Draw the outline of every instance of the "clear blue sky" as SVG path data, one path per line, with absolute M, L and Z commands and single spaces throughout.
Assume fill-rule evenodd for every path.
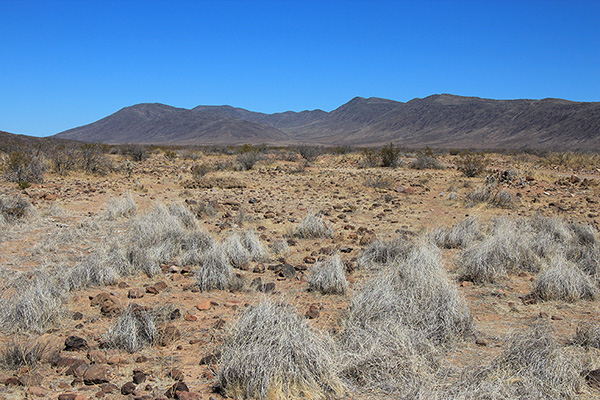
M 42 136 L 93 122 L 127 106 L 144 102 L 158 102 L 180 107 L 227 104 L 263 112 L 312 109 L 332 110 L 356 96 L 387 98 L 400 101 L 442 93 L 501 99 L 558 97 L 579 101 L 600 101 L 600 0 L 584 1 L 479 0 L 467 1 L 326 1 L 214 1 L 0 0 L 0 130 Z

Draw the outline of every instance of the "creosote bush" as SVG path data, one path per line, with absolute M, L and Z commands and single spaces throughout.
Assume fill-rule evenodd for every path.
M 21 183 L 40 183 L 44 181 L 44 176 L 46 169 L 44 162 L 40 155 L 27 150 L 19 150 L 9 153 L 4 162 L 3 174 L 5 179 L 10 182 Z
M 325 224 L 322 217 L 314 213 L 309 213 L 301 222 L 294 232 L 293 236 L 304 239 L 323 238 L 329 238 L 333 237 L 333 230 Z
M 467 152 L 463 152 L 455 159 L 455 163 L 457 170 L 463 173 L 467 177 L 475 177 L 480 175 L 484 173 L 487 169 L 488 161 L 484 154 Z
M 323 261 L 317 263 L 310 269 L 308 281 L 308 291 L 317 291 L 323 294 L 346 294 L 348 287 L 348 282 L 345 273 L 345 267 L 339 255 L 337 254 Z
M 104 335 L 104 341 L 108 347 L 121 349 L 132 353 L 142 348 L 153 345 L 158 339 L 158 331 L 153 316 L 145 310 L 139 307 L 129 305 L 109 328 L 108 332 Z
M 234 398 L 255 399 L 284 399 L 304 397 L 318 399 L 341 395 L 345 388 L 337 375 L 336 353 L 334 343 L 327 335 L 310 327 L 304 318 L 289 305 L 263 300 L 257 305 L 248 307 L 234 326 L 221 347 L 221 355 L 218 365 L 217 379 L 220 387 L 226 395 Z
M 432 149 L 428 148 L 418 152 L 415 160 L 410 163 L 410 168 L 419 170 L 426 169 L 443 169 L 444 167 L 442 163 L 438 159 Z

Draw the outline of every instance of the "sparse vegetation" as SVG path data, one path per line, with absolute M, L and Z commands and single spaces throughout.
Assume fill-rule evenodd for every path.
M 154 319 L 150 313 L 138 306 L 130 305 L 123 311 L 104 336 L 104 341 L 108 347 L 120 349 L 132 353 L 144 347 L 153 345 L 158 339 L 159 334 Z
M 391 142 L 390 144 L 383 147 L 380 151 L 381 166 L 389 168 L 397 168 L 400 164 L 400 160 L 401 150 L 393 145 Z
M 469 246 L 483 237 L 482 227 L 477 216 L 469 216 L 458 224 L 451 228 L 438 228 L 430 234 L 430 237 L 433 242 L 440 247 L 445 248 L 464 248 Z
M 319 262 L 312 268 L 308 280 L 308 291 L 317 291 L 323 294 L 337 294 L 341 295 L 346 294 L 348 287 L 348 282 L 346 278 L 344 265 L 339 255 L 334 255 L 326 260 Z
M 587 275 L 573 264 L 559 257 L 555 257 L 551 262 L 548 268 L 544 270 L 538 275 L 533 283 L 533 294 L 544 300 L 560 300 L 572 302 L 582 299 L 587 299 L 592 300 L 598 297 L 598 289 L 595 282 Z
M 467 177 L 475 177 L 480 175 L 484 173 L 487 169 L 488 161 L 485 155 L 480 153 L 462 152 L 455 160 L 455 164 L 458 171 L 463 173 Z
M 304 239 L 321 238 L 329 238 L 333 236 L 333 230 L 328 226 L 324 222 L 322 217 L 314 213 L 309 213 L 301 222 L 294 232 L 293 236 Z
M 31 343 L 21 339 L 14 339 L 5 344 L 5 345 L 0 352 L 0 364 L 3 368 L 14 371 L 24 367 L 33 371 L 40 361 L 44 350 L 43 346 L 37 343 Z
M 325 398 L 329 396 L 342 394 L 344 387 L 337 375 L 336 353 L 333 342 L 326 334 L 311 328 L 301 316 L 288 305 L 264 300 L 260 304 L 248 307 L 234 326 L 221 348 L 221 355 L 218 366 L 217 377 L 219 385 L 227 396 L 238 398 L 273 399 L 298 398 Z
M 444 167 L 442 163 L 438 159 L 432 149 L 427 148 L 423 150 L 418 152 L 417 151 L 416 159 L 410 163 L 410 168 L 419 170 L 428 169 L 443 169 Z

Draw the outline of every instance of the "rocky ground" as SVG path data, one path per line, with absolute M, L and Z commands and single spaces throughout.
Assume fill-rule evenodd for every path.
M 0 372 L 0 398 L 106 399 L 119 398 L 154 399 L 168 398 L 195 399 L 224 398 L 215 390 L 219 348 L 245 309 L 266 297 L 291 304 L 314 327 L 335 335 L 352 297 L 375 272 L 357 268 L 357 258 L 374 240 L 401 237 L 416 241 L 441 227 L 451 227 L 469 216 L 476 216 L 485 224 L 499 216 L 531 218 L 538 214 L 599 226 L 600 171 L 593 166 L 577 169 L 541 167 L 534 157 L 491 155 L 490 173 L 469 179 L 454 168 L 451 155 L 440 158 L 446 169 L 409 169 L 409 158 L 398 168 L 360 168 L 360 154 L 323 155 L 309 165 L 272 156 L 247 171 L 212 171 L 196 180 L 189 171 L 196 161 L 165 158 L 161 152 L 133 167 L 131 174 L 115 173 L 100 177 L 76 173 L 63 177 L 48 173 L 45 182 L 20 191 L 14 183 L 0 182 L 0 192 L 5 196 L 19 195 L 32 203 L 34 210 L 21 220 L 3 225 L 0 239 L 3 299 L 15 294 L 14 277 L 32 280 L 38 271 L 66 271 L 109 241 L 132 240 L 128 233 L 135 218 L 151 211 L 156 204 L 181 204 L 194 213 L 200 230 L 208 232 L 216 242 L 226 240 L 232 232 L 254 229 L 269 252 L 268 257 L 242 264 L 234 270 L 245 282 L 239 290 L 198 290 L 195 265 L 186 265 L 179 256 L 161 264 L 159 273 L 151 277 L 140 273 L 120 278 L 112 285 L 89 285 L 71 291 L 61 305 L 60 315 L 38 331 L 4 326 L 0 347 L 5 355 L 10 346 L 26 350 L 39 343 L 40 361 L 19 363 L 16 369 L 5 364 Z M 527 330 L 534 321 L 546 320 L 560 344 L 569 344 L 582 322 L 600 322 L 598 300 L 546 301 L 530 297 L 535 273 L 520 270 L 488 284 L 462 280 L 458 261 L 462 248 L 441 249 L 445 270 L 461 296 L 466 300 L 474 321 L 474 336 L 448 351 L 444 360 L 460 368 L 489 361 L 504 349 L 509 334 Z M 106 346 L 106 334 L 121 312 L 132 304 L 139 309 L 162 310 L 165 320 L 154 344 L 131 352 Z M 350 291 L 344 295 L 326 295 L 308 291 L 308 275 L 316 262 L 339 253 L 345 266 Z M 292 234 L 309 213 L 318 213 L 333 232 L 332 237 L 303 239 Z M 467 195 L 484 186 L 486 177 L 497 185 L 492 190 L 509 192 L 512 204 L 469 203 Z M 138 207 L 135 215 L 109 215 L 110 204 L 129 195 Z M 599 349 L 581 349 L 586 370 L 600 368 Z M 593 398 L 600 395 L 591 377 L 580 397 Z M 211 164 L 234 156 L 203 156 L 202 161 Z M 348 391 L 347 398 L 366 396 Z

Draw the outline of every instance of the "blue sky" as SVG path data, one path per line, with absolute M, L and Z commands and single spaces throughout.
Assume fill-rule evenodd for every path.
M 387 98 L 400 101 L 441 93 L 501 99 L 558 97 L 578 101 L 600 101 L 600 1 L 495 1 L 491 0 L 455 1 L 349 1 L 226 1 L 0 0 L 0 131 L 44 136 L 96 121 L 124 107 L 143 102 L 156 102 L 187 108 L 202 104 L 213 105 L 227 104 L 265 113 L 319 108 L 329 112 L 356 96 Z

